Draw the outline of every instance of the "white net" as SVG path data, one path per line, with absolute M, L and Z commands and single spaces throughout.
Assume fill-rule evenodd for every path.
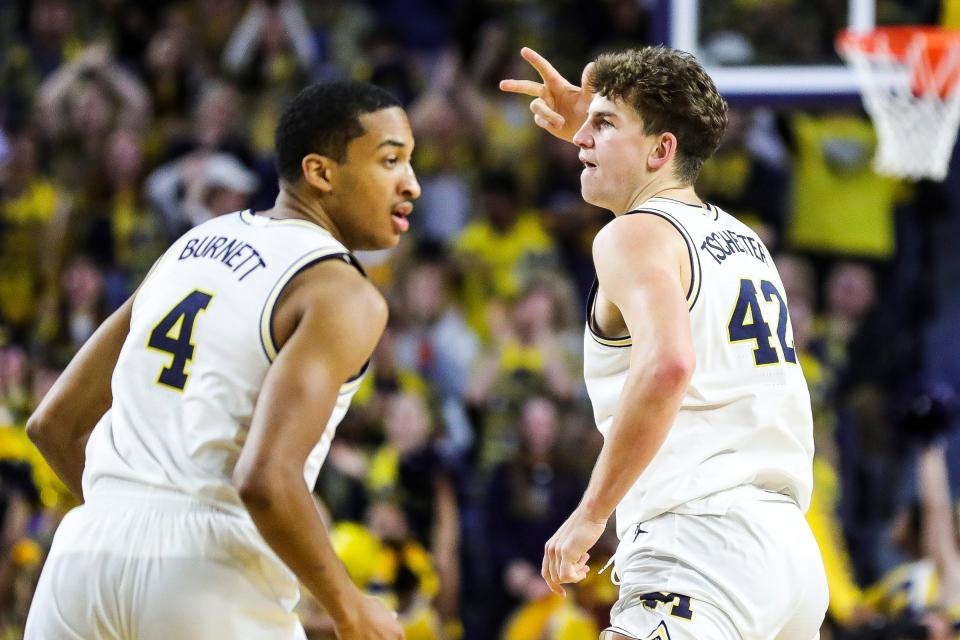
M 870 35 L 869 47 L 854 38 L 842 43 L 839 48 L 841 54 L 854 71 L 860 84 L 865 108 L 874 122 L 878 137 L 878 148 L 874 166 L 879 173 L 912 179 L 926 178 L 941 181 L 946 177 L 952 152 L 960 124 L 960 84 L 957 80 L 960 72 L 960 37 L 954 38 L 940 56 L 930 56 L 927 34 L 919 32 L 911 36 L 904 53 L 895 54 L 886 35 L 880 31 Z

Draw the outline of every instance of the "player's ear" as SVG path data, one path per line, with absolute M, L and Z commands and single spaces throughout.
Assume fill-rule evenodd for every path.
M 670 132 L 664 132 L 658 136 L 656 143 L 651 149 L 648 159 L 648 167 L 652 170 L 658 170 L 673 158 L 677 153 L 678 142 L 676 136 Z
M 303 157 L 301 164 L 302 173 L 305 181 L 312 187 L 323 193 L 328 193 L 333 190 L 332 178 L 338 164 L 330 157 L 315 153 L 310 153 Z

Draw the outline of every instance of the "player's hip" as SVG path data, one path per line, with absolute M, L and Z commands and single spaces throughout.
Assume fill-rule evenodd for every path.
M 818 625 L 826 607 L 827 595 L 823 565 L 817 545 L 800 509 L 789 500 L 751 500 L 734 502 L 722 516 L 666 513 L 635 526 L 622 540 L 615 557 L 615 572 L 621 584 L 620 599 L 612 612 L 613 619 L 633 606 L 683 613 L 698 601 L 715 606 L 744 637 L 777 637 L 764 630 L 775 629 L 799 610 L 812 611 L 803 615 L 820 618 L 810 623 Z
M 50 555 L 74 553 L 97 553 L 126 558 L 200 558 L 229 564 L 239 568 L 248 567 L 254 573 L 262 573 L 265 565 L 278 576 L 295 585 L 296 579 L 262 538 L 249 516 L 178 492 L 153 490 L 140 493 L 97 494 L 67 514 L 57 530 Z

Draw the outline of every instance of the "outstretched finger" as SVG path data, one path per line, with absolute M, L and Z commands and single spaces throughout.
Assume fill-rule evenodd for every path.
M 534 97 L 541 97 L 544 85 L 538 82 L 527 80 L 505 79 L 500 81 L 499 87 L 502 91 L 522 94 Z
M 521 56 L 531 64 L 537 71 L 546 84 L 552 84 L 559 83 L 562 84 L 568 84 L 565 79 L 547 60 L 534 50 L 528 47 L 521 48 Z

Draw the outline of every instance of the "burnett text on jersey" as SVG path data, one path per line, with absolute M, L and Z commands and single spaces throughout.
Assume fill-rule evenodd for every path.
M 266 263 L 258 252 L 251 244 L 224 236 L 206 236 L 198 239 L 190 239 L 186 244 L 178 259 L 182 261 L 188 258 L 207 258 L 220 261 L 235 273 L 243 272 L 237 280 L 241 281 L 248 275 L 259 268 L 265 267 Z

